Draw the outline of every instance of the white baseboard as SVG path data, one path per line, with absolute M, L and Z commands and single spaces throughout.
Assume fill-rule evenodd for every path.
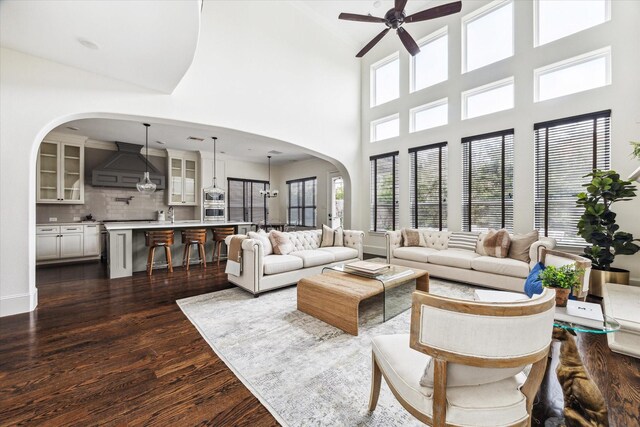
M 363 252 L 367 254 L 376 255 L 386 257 L 386 249 L 387 248 L 383 247 L 364 245 L 363 248 Z
M 18 294 L 0 297 L 0 317 L 8 316 L 33 311 L 36 307 L 38 303 L 38 293 L 37 289 L 32 293 Z

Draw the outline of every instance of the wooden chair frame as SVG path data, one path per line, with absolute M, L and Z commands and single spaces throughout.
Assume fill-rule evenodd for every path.
M 214 245 L 212 257 L 212 264 L 217 258 L 217 269 L 219 270 L 220 266 L 221 252 L 222 246 L 224 243 L 226 237 L 230 236 L 235 234 L 235 227 L 213 227 L 213 237 Z
M 547 255 L 553 255 L 575 261 L 576 267 L 585 270 L 592 268 L 592 261 L 579 255 L 555 250 L 548 249 L 544 247 L 539 247 L 539 259 L 542 264 L 545 264 Z M 580 289 L 574 288 L 571 293 L 577 298 L 584 299 L 589 292 L 584 290 L 584 271 L 579 277 L 578 282 L 581 284 Z
M 182 238 L 182 242 L 184 245 L 182 266 L 188 271 L 190 269 L 191 257 L 191 245 L 197 245 L 198 253 L 200 259 L 200 263 L 206 271 L 206 259 L 205 248 L 207 229 L 187 229 L 181 231 Z
M 412 300 L 410 347 L 432 357 L 434 362 L 433 413 L 431 417 L 410 405 L 393 386 L 379 366 L 374 353 L 372 361 L 372 380 L 369 411 L 374 411 L 379 397 L 382 375 L 396 398 L 405 409 L 415 417 L 426 424 L 438 427 L 450 426 L 446 423 L 447 391 L 447 366 L 449 362 L 481 367 L 496 368 L 511 368 L 532 364 L 531 370 L 520 391 L 525 395 L 528 417 L 526 421 L 514 424 L 514 426 L 530 426 L 533 402 L 545 374 L 550 345 L 534 354 L 506 359 L 491 359 L 483 357 L 458 354 L 431 347 L 420 342 L 421 314 L 423 305 L 439 308 L 445 310 L 477 315 L 506 317 L 511 316 L 523 316 L 541 313 L 554 308 L 555 300 L 551 299 L 542 302 L 537 299 L 527 302 L 516 302 L 498 303 L 451 299 L 415 290 Z

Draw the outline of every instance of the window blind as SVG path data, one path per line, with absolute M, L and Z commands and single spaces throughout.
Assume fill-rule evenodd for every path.
M 316 217 L 317 177 L 311 177 L 295 180 L 287 181 L 289 198 L 288 211 L 288 223 L 292 225 L 311 226 L 316 227 Z
M 249 221 L 255 223 L 265 220 L 267 213 L 267 206 L 265 201 L 265 197 L 259 194 L 260 190 L 265 190 L 269 188 L 268 183 L 264 181 L 250 180 L 234 178 L 228 178 L 228 217 L 230 221 Z
M 398 210 L 397 206 L 398 194 L 398 156 L 399 152 L 394 152 L 370 157 L 370 176 L 371 180 L 370 191 L 371 202 L 370 221 L 372 231 L 378 231 L 395 230 L 398 224 Z
M 485 231 L 491 228 L 497 229 L 502 228 L 513 230 L 513 158 L 514 130 L 510 129 L 493 133 L 463 138 L 463 201 L 463 230 L 470 231 Z
M 446 220 L 447 216 L 447 142 L 409 149 L 411 165 L 411 183 L 410 188 L 411 224 L 412 228 L 429 228 L 442 230 L 447 228 Z
M 534 124 L 535 152 L 535 200 L 534 223 L 541 234 L 557 239 L 559 245 L 566 246 L 583 247 L 585 242 L 577 233 L 577 224 L 584 209 L 576 205 L 577 194 L 585 190 L 583 184 L 588 182 L 584 176 L 595 169 L 610 169 L 610 110 Z

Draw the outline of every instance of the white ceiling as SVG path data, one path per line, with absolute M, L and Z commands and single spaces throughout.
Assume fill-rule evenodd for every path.
M 171 93 L 175 88 L 191 65 L 197 44 L 200 26 L 200 0 L 167 0 L 154 2 L 142 0 L 119 1 L 3 0 L 0 4 L 0 44 L 5 47 L 165 93 Z M 99 48 L 94 49 L 83 46 L 81 40 L 93 43 Z
M 273 154 L 272 163 L 276 165 L 294 161 L 309 159 L 315 157 L 308 151 L 298 146 L 281 141 L 231 129 L 207 126 L 184 125 L 149 122 L 149 147 L 157 149 L 171 148 L 180 150 L 213 152 L 213 136 L 218 137 L 217 144 L 217 153 L 226 156 L 254 162 L 267 162 L 268 151 L 275 150 L 283 154 Z M 94 140 L 112 142 L 117 141 L 145 145 L 145 129 L 141 122 L 124 120 L 102 119 L 82 119 L 63 124 L 52 131 L 57 132 L 83 136 Z M 204 141 L 191 141 L 186 138 L 190 136 L 204 138 Z M 77 131 L 67 128 L 76 127 Z M 160 145 L 157 141 L 165 143 Z

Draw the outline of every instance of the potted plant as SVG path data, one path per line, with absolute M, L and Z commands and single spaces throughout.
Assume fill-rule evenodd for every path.
M 574 285 L 578 285 L 584 270 L 582 269 L 576 268 L 575 264 L 570 264 L 559 267 L 548 266 L 539 274 L 542 281 L 542 286 L 550 288 L 554 288 L 556 293 L 556 306 L 561 307 L 566 307 L 568 297 Z
M 616 202 L 630 200 L 635 196 L 635 188 L 631 182 L 621 179 L 619 174 L 612 170 L 604 171 L 597 169 L 584 177 L 590 177 L 592 181 L 582 186 L 586 187 L 586 191 L 578 194 L 577 206 L 583 206 L 585 210 L 578 223 L 578 233 L 590 246 L 586 247 L 584 251 L 585 256 L 592 260 L 592 269 L 589 293 L 602 297 L 602 284 L 609 282 L 629 285 L 629 271 L 611 267 L 616 255 L 632 255 L 640 251 L 640 247 L 633 242 L 639 239 L 634 239 L 632 234 L 619 230 L 620 226 L 616 224 L 616 215 L 611 209 L 611 205 Z

